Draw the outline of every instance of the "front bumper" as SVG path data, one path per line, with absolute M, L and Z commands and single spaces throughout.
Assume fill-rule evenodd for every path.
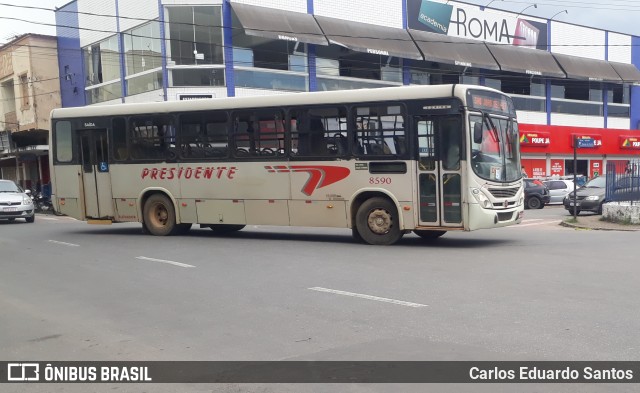
M 578 210 L 583 211 L 590 211 L 597 212 L 603 200 L 589 200 L 583 199 L 576 201 L 576 206 Z M 569 211 L 573 211 L 573 199 L 566 199 L 562 201 L 565 209 Z
M 0 206 L 0 219 L 23 218 L 29 218 L 34 216 L 35 212 L 33 205 L 19 205 L 15 206 Z

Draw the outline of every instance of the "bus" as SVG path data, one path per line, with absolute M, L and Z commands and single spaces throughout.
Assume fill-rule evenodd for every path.
M 411 231 L 425 239 L 436 239 L 448 231 L 469 231 L 520 224 L 524 208 L 518 126 L 511 97 L 489 87 L 457 85 L 410 86 L 326 92 L 295 93 L 278 95 L 112 105 L 56 109 L 52 111 L 51 155 L 52 199 L 56 212 L 93 223 L 138 222 L 148 234 L 161 236 L 186 233 L 195 223 L 221 235 L 240 230 L 247 225 L 295 226 L 350 228 L 355 239 L 373 245 L 391 245 Z

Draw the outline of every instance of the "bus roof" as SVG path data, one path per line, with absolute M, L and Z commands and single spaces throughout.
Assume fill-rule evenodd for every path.
M 425 85 L 423 86 L 406 86 L 366 89 L 318 92 L 290 93 L 266 96 L 232 97 L 221 99 L 205 99 L 182 101 L 175 101 L 105 105 L 54 109 L 51 114 L 52 119 L 85 117 L 90 116 L 122 116 L 146 113 L 170 113 L 184 111 L 213 110 L 218 109 L 222 110 L 267 107 L 276 107 L 292 105 L 308 105 L 381 101 L 429 98 L 451 97 L 455 86 L 455 96 L 465 102 L 466 88 L 499 92 L 496 90 L 480 86 L 471 85 Z

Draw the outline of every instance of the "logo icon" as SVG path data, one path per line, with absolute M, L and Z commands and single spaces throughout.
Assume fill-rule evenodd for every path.
M 39 363 L 7 363 L 7 381 L 39 381 Z
M 433 2 L 426 0 L 422 0 L 418 17 L 418 22 L 425 28 L 424 30 L 447 35 L 451 18 L 453 7 L 452 5 Z
M 350 174 L 350 170 L 348 168 L 335 166 L 314 166 L 292 165 L 290 166 L 265 166 L 265 169 L 270 173 L 308 173 L 309 177 L 307 181 L 304 185 L 301 191 L 307 196 L 311 196 L 315 190 L 319 189 L 345 179 Z

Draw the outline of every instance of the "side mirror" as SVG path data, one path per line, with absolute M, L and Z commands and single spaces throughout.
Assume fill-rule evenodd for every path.
M 478 144 L 482 143 L 483 130 L 483 126 L 482 123 L 475 123 L 474 126 L 473 135 L 473 139 L 474 143 Z
M 25 189 L 25 193 L 28 195 L 31 195 L 31 190 L 27 189 L 26 191 Z

